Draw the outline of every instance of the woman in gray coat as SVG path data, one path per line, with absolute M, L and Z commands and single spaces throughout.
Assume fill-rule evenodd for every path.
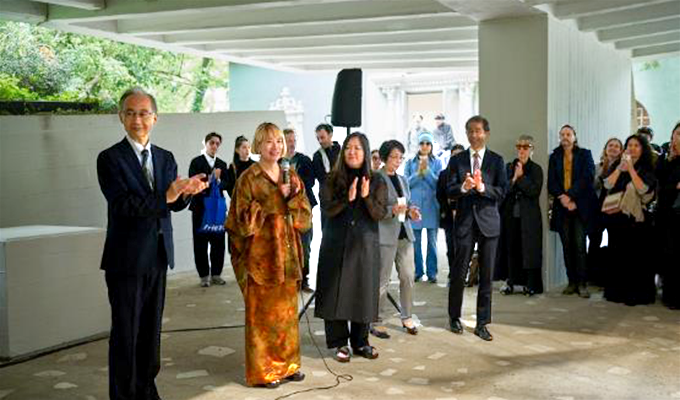
M 328 220 L 324 227 L 318 265 L 315 316 L 324 319 L 327 347 L 336 349 L 335 359 L 341 362 L 348 362 L 351 355 L 347 344 L 349 340 L 354 354 L 371 359 L 378 358 L 378 353 L 368 342 L 369 325 L 378 317 L 379 268 L 380 262 L 378 223 L 386 214 L 387 189 L 383 179 L 371 173 L 369 161 L 370 149 L 368 140 L 364 134 L 355 131 L 345 139 L 337 162 L 321 190 L 321 207 Z
M 379 223 L 380 251 L 381 264 L 380 273 L 380 291 L 379 312 L 383 312 L 393 264 L 396 266 L 400 284 L 400 306 L 402 326 L 409 334 L 416 335 L 418 330 L 411 318 L 411 313 L 413 302 L 414 276 L 413 248 L 414 236 L 410 220 L 419 221 L 421 216 L 418 209 L 410 204 L 410 192 L 408 183 L 404 177 L 395 173 L 402 161 L 405 150 L 403 145 L 397 140 L 390 140 L 383 143 L 380 148 L 379 153 L 384 165 L 377 174 L 386 181 L 387 191 L 387 212 L 385 216 Z M 389 338 L 389 334 L 378 326 L 370 332 L 380 338 Z

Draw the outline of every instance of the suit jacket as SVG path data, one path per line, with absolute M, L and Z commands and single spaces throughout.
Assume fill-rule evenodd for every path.
M 487 148 L 481 165 L 482 179 L 485 185 L 485 193 L 479 193 L 474 189 L 464 193 L 461 190 L 467 174 L 471 173 L 470 154 L 469 149 L 456 155 L 450 159 L 448 167 L 448 196 L 457 201 L 457 205 L 455 221 L 456 235 L 463 236 L 470 231 L 474 220 L 485 237 L 496 237 L 500 235 L 501 229 L 501 221 L 499 211 L 499 206 L 507 192 L 508 184 L 503 158 Z
M 205 156 L 202 154 L 192 159 L 189 169 L 189 177 L 193 176 L 200 173 L 205 173 L 209 178 L 216 167 L 221 169 L 221 178 L 219 182 L 220 188 L 220 196 L 223 197 L 222 191 L 227 189 L 226 188 L 227 163 L 217 157 L 213 168 L 210 166 Z M 200 193 L 193 196 L 189 205 L 189 209 L 193 212 L 202 214 L 204 210 L 204 198 L 209 194 L 210 188 L 208 188 Z
M 399 220 L 397 215 L 392 215 L 392 207 L 398 203 L 398 193 L 384 167 L 376 173 L 385 180 L 387 188 L 387 212 L 384 218 L 379 221 L 379 239 L 381 245 L 397 245 L 402 224 Z M 406 199 L 407 204 L 411 204 L 411 195 L 408 183 L 404 177 L 397 174 L 403 195 Z M 414 242 L 415 239 L 410 219 L 406 218 L 404 223 L 404 227 L 407 237 L 410 242 Z
M 315 178 L 312 160 L 304 154 L 296 152 L 290 161 L 293 168 L 303 182 L 308 199 L 312 208 L 318 204 L 313 192 L 313 187 L 315 184 Z
M 599 216 L 598 203 L 594 187 L 594 181 L 595 165 L 590 150 L 574 146 L 572 164 L 572 182 L 569 191 L 564 191 L 564 149 L 560 146 L 553 151 L 549 158 L 548 177 L 548 190 L 550 195 L 554 197 L 552 208 L 552 214 L 550 222 L 550 230 L 561 232 L 563 228 L 564 217 L 568 211 L 557 198 L 561 195 L 566 193 L 577 205 L 577 213 L 585 223 L 588 233 L 597 226 L 597 220 Z
M 313 154 L 313 158 L 312 160 L 314 177 L 318 180 L 319 184 L 319 194 L 320 194 L 326 180 L 328 174 L 325 169 L 320 151 L 325 151 L 328 156 L 330 162 L 330 166 L 331 170 L 332 170 L 336 162 L 341 150 L 341 147 L 339 143 L 334 141 L 330 148 L 325 150 L 320 148 Z
M 101 152 L 97 160 L 97 170 L 100 187 L 107 201 L 108 215 L 107 234 L 100 268 L 112 273 L 122 273 L 132 275 L 142 274 L 156 266 L 160 232 L 162 233 L 163 243 L 170 268 L 174 267 L 173 235 L 171 222 L 170 211 L 179 211 L 186 207 L 189 202 L 181 197 L 171 205 L 166 202 L 166 191 L 177 176 L 177 166 L 172 153 L 154 145 L 151 148 L 154 176 L 154 189 L 152 190 L 143 174 L 141 164 L 129 142 L 125 139 Z

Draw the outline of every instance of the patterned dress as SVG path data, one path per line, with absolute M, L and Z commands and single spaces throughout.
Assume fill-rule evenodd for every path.
M 287 199 L 283 197 L 276 184 L 263 170 L 259 164 L 255 164 L 242 174 L 237 183 L 235 196 L 232 200 L 226 225 L 231 238 L 230 248 L 232 265 L 239 285 L 244 297 L 246 312 L 245 332 L 246 364 L 246 383 L 252 386 L 280 380 L 296 372 L 300 367 L 297 293 L 302 270 L 303 251 L 300 235 L 311 227 L 311 208 L 303 187 L 298 193 Z

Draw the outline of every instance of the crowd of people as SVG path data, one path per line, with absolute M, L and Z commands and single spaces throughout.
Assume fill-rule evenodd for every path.
M 231 198 L 225 223 L 230 260 L 245 302 L 246 383 L 274 389 L 286 381 L 302 381 L 297 309 L 301 291 L 313 292 L 309 280 L 313 207 L 320 205 L 322 234 L 315 288 L 315 316 L 324 320 L 326 344 L 338 362 L 349 362 L 352 357 L 378 358 L 378 350 L 370 344 L 370 335 L 387 340 L 391 336 L 383 324 L 388 286 L 394 267 L 399 279 L 399 308 L 402 327 L 407 334 L 419 334 L 412 316 L 415 281 L 437 282 L 437 234 L 439 227 L 446 229 L 449 327 L 454 334 L 463 334 L 462 313 L 463 291 L 474 252 L 479 263 L 475 335 L 490 342 L 492 279 L 504 279 L 501 295 L 521 292 L 529 297 L 542 292 L 543 214 L 539 201 L 544 183 L 544 167 L 533 161 L 534 137 L 522 133 L 516 141 L 516 158 L 509 164 L 487 146 L 492 133 L 489 121 L 480 115 L 470 118 L 465 125 L 469 149 L 455 143 L 450 126 L 439 115 L 436 134 L 421 127 L 408 135 L 407 146 L 392 138 L 372 151 L 366 134 L 351 132 L 341 144 L 333 140 L 333 126 L 321 123 L 315 130 L 320 147 L 311 158 L 296 151 L 296 132 L 270 123 L 259 124 L 251 141 L 239 135 L 230 166 L 216 155 L 223 139 L 216 131 L 205 136 L 203 153 L 191 161 L 188 178 L 179 178 L 172 153 L 151 144 L 149 134 L 158 119 L 154 97 L 137 87 L 122 96 L 119 116 L 128 136 L 98 156 L 99 183 L 108 202 L 109 222 L 103 260 L 112 312 L 109 370 L 111 398 L 158 398 L 154 380 L 160 368 L 160 329 L 164 300 L 166 268 L 174 266 L 170 213 L 191 206 L 195 261 L 201 287 L 226 284 L 221 275 L 225 251 L 225 232 L 207 232 L 198 228 L 206 212 L 203 201 L 213 188 L 225 189 Z M 561 239 L 568 282 L 563 294 L 589 298 L 589 283 L 604 287 L 605 299 L 630 305 L 654 303 L 657 293 L 656 277 L 661 277 L 663 303 L 672 308 L 680 308 L 680 271 L 677 267 L 680 205 L 680 123 L 673 129 L 670 142 L 654 149 L 650 144 L 651 129 L 642 129 L 622 142 L 614 137 L 606 142 L 597 167 L 589 150 L 579 146 L 575 127 L 565 124 L 559 131 L 560 145 L 551 153 L 547 169 L 550 227 Z M 435 147 L 450 152 L 447 166 L 432 153 Z M 423 229 L 427 234 L 426 254 L 423 258 L 421 238 Z M 607 248 L 600 247 L 605 229 L 609 238 Z M 318 202 L 312 189 L 318 183 Z

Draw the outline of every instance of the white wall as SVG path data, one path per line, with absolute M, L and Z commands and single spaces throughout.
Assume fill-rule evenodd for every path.
M 631 110 L 631 62 L 627 56 L 598 42 L 594 36 L 580 32 L 574 26 L 545 15 L 484 21 L 480 25 L 479 33 L 480 83 L 480 113 L 490 120 L 491 129 L 490 148 L 502 154 L 507 162 L 515 157 L 514 143 L 520 134 L 531 134 L 536 140 L 533 159 L 543 167 L 546 181 L 548 157 L 553 148 L 558 145 L 557 133 L 561 124 L 570 123 L 576 127 L 579 144 L 592 150 L 596 158 L 606 139 L 614 134 L 621 137 L 629 133 Z M 547 189 L 544 183 L 541 202 L 544 218 L 544 281 L 547 288 L 558 286 L 566 280 L 561 249 L 558 236 L 548 231 L 547 210 Z
M 122 139 L 125 134 L 116 115 L 89 115 L 67 116 L 42 115 L 38 116 L 0 116 L 0 228 L 29 225 L 57 225 L 106 227 L 106 204 L 97 182 L 96 159 L 99 152 Z M 214 130 L 223 135 L 224 144 L 218 155 L 229 163 L 232 159 L 234 138 L 243 131 L 251 138 L 256 126 L 266 120 L 285 126 L 283 111 L 256 111 L 203 114 L 162 114 L 152 134 L 152 142 L 174 153 L 180 175 L 187 176 L 190 160 L 201 152 L 203 136 Z M 194 270 L 190 215 L 187 210 L 173 215 L 175 250 L 177 270 Z

